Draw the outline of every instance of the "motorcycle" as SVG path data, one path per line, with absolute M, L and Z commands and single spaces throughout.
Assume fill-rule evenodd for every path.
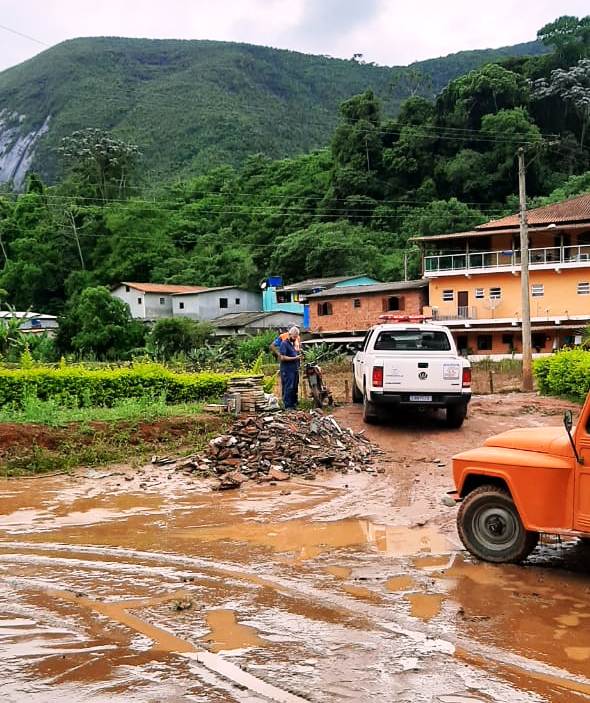
M 304 364 L 304 374 L 308 384 L 314 403 L 317 408 L 323 408 L 324 405 L 333 406 L 334 400 L 331 392 L 324 382 L 321 367 L 315 362 L 309 362 Z

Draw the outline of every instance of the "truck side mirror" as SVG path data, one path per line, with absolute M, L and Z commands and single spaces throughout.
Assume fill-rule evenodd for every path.
M 566 409 L 564 413 L 563 421 L 566 431 L 567 431 L 569 435 L 573 426 L 573 419 L 572 412 L 570 409 Z

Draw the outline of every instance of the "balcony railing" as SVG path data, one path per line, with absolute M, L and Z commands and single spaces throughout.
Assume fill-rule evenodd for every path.
M 497 251 L 448 254 L 426 256 L 424 260 L 425 274 L 436 273 L 471 271 L 475 272 L 519 267 L 521 263 L 521 254 L 519 250 L 497 250 Z M 590 245 L 579 245 L 577 246 L 534 248 L 529 250 L 529 263 L 531 267 L 548 265 L 555 266 L 562 264 L 585 265 L 590 266 Z
M 448 320 L 446 321 L 477 319 L 477 308 L 474 306 L 460 306 L 449 311 L 437 309 L 432 309 L 432 317 L 433 321 L 437 321 Z

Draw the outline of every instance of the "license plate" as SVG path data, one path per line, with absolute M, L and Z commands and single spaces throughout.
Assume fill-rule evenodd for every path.
M 432 395 L 410 395 L 408 399 L 412 402 L 432 402 Z

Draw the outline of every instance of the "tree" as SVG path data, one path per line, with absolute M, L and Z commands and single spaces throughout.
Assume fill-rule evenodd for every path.
M 379 271 L 380 251 L 371 241 L 372 233 L 364 227 L 353 225 L 346 221 L 319 223 L 292 233 L 280 241 L 276 247 L 270 260 L 270 270 L 282 272 L 286 280 L 299 280 L 306 277 L 321 276 L 368 274 L 376 275 Z
M 456 126 L 465 126 L 471 129 L 479 129 L 483 115 L 496 113 L 501 109 L 508 109 L 526 104 L 528 100 L 528 85 L 523 77 L 496 64 L 488 64 L 454 80 L 443 90 L 437 100 L 437 112 L 443 121 L 452 123 Z
M 568 106 L 573 108 L 580 122 L 580 146 L 584 146 L 588 124 L 590 120 L 590 59 L 582 59 L 574 66 L 567 70 L 559 69 L 552 71 L 549 81 L 540 79 L 532 83 L 533 97 L 540 100 L 549 97 L 556 96 Z
M 131 350 L 142 345 L 145 337 L 145 329 L 142 323 L 131 318 L 129 307 L 119 299 L 113 297 L 106 287 L 99 286 L 92 288 L 88 288 L 71 301 L 64 317 L 60 319 L 60 328 L 57 342 L 62 351 L 74 351 L 83 357 L 95 357 L 101 359 L 120 359 L 127 358 Z
M 392 71 L 391 89 L 394 94 L 413 97 L 420 93 L 431 93 L 433 85 L 431 76 L 418 68 L 410 66 L 411 67 L 397 68 Z
M 381 110 L 379 102 L 370 89 L 362 94 L 354 96 L 340 105 L 340 112 L 342 121 L 335 131 L 331 145 L 334 164 L 330 194 L 327 199 L 327 204 L 333 209 L 343 200 L 350 196 L 378 197 L 382 190 L 379 179 L 382 167 L 382 154 L 383 146 L 380 132 L 381 120 Z
M 554 47 L 559 56 L 572 60 L 577 59 L 587 55 L 590 45 L 590 15 L 581 18 L 566 15 L 559 18 L 541 28 L 537 33 L 538 38 L 545 44 Z
M 147 341 L 148 347 L 152 349 L 158 358 L 169 359 L 177 354 L 183 353 L 187 354 L 193 350 L 203 347 L 213 335 L 213 327 L 210 323 L 196 321 L 186 318 L 168 318 L 157 321 L 151 331 Z
M 59 151 L 70 173 L 92 192 L 96 193 L 103 202 L 115 197 L 122 198 L 127 196 L 129 181 L 141 154 L 137 146 L 114 137 L 108 131 L 92 128 L 76 131 L 62 140 Z

